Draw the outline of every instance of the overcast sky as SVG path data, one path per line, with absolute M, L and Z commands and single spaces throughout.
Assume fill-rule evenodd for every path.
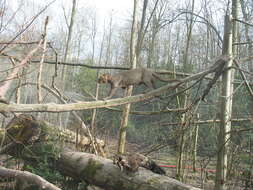
M 118 16 L 123 15 L 129 13 L 129 11 L 133 9 L 132 8 L 133 0 L 88 0 L 89 2 L 97 7 L 98 12 L 102 15 L 104 15 L 109 13 L 113 10 L 114 13 L 115 11 L 115 14 L 120 15 Z
M 83 7 L 92 9 L 93 7 L 96 12 L 97 18 L 99 20 L 103 20 L 110 16 L 112 13 L 113 15 L 115 20 L 128 19 L 130 14 L 132 14 L 133 6 L 133 0 L 77 0 L 77 4 L 78 8 Z M 70 11 L 71 9 L 73 0 L 56 0 L 49 8 L 52 12 L 56 12 L 53 16 L 58 17 L 56 16 L 61 16 L 62 18 L 63 6 L 66 11 Z M 31 6 L 32 5 L 38 5 L 42 8 L 48 4 L 48 3 L 54 1 L 52 0 L 9 0 L 8 3 L 13 10 L 14 12 L 18 8 L 20 4 L 25 4 L 29 2 Z M 83 14 L 84 14 L 85 17 L 85 11 Z M 40 9 L 39 7 L 38 12 Z M 55 18 L 50 18 L 53 19 Z
M 79 7 L 90 7 L 90 8 L 94 7 L 95 11 L 96 9 L 97 16 L 99 20 L 104 20 L 107 16 L 108 18 L 111 13 L 113 13 L 114 17 L 117 17 L 114 19 L 122 19 L 129 18 L 129 16 L 132 12 L 133 6 L 133 0 L 77 0 L 78 6 Z M 72 6 L 72 0 L 57 0 L 57 3 L 56 1 L 55 6 L 64 4 L 63 5 L 69 4 L 69 6 Z M 44 2 L 44 0 L 38 0 L 40 1 Z

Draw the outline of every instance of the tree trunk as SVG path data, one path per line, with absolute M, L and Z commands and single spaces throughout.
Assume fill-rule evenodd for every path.
M 193 142 L 194 140 L 193 145 L 192 159 L 193 161 L 193 172 L 194 172 L 198 171 L 196 169 L 196 163 L 197 151 L 198 135 L 199 125 L 197 124 L 196 125 L 193 132 L 194 133 L 193 136 Z M 199 114 L 197 114 L 197 122 L 199 121 Z
M 95 58 L 94 60 L 95 54 L 95 46 L 97 30 L 96 27 L 96 18 L 95 15 L 92 19 L 92 64 L 95 65 Z M 93 135 L 95 135 L 96 117 L 97 113 L 97 109 L 93 109 L 92 112 L 91 119 L 92 117 L 91 122 L 91 131 Z M 98 82 L 97 84 L 96 82 L 95 93 L 94 91 L 96 100 L 98 100 L 99 86 Z M 99 75 L 99 70 L 97 70 L 97 79 Z
M 72 7 L 70 22 L 70 24 L 68 26 L 68 34 L 66 44 L 64 55 L 64 57 L 63 61 L 66 62 L 68 57 L 72 35 L 74 22 L 74 17 L 76 13 L 76 0 L 73 0 Z M 58 120 L 60 124 L 60 126 L 65 125 L 68 123 L 69 118 L 69 114 L 58 114 Z M 66 67 L 67 66 L 63 65 L 62 70 L 61 80 L 60 84 L 63 91 L 65 91 L 66 85 L 65 83 L 66 79 Z M 66 22 L 68 23 L 67 19 Z
M 238 23 L 238 22 L 234 20 L 233 20 L 232 33 L 232 44 L 235 44 L 239 42 L 239 35 L 238 30 L 239 32 Z M 239 15 L 239 0 L 232 0 L 232 15 L 233 19 L 234 19 L 238 19 Z M 232 163 L 233 158 L 232 147 L 229 147 L 230 150 L 228 152 L 228 167 L 227 178 L 228 180 L 231 175 L 231 170 L 230 170 L 233 166 L 232 167 L 233 161 Z M 234 45 L 232 45 L 232 54 L 235 59 L 239 58 L 238 55 L 239 51 L 238 46 Z M 232 80 L 231 89 L 231 95 L 233 92 L 233 87 L 234 89 L 233 83 L 235 75 L 235 69 L 231 70 L 231 82 Z M 232 111 L 232 100 L 230 104 L 231 108 L 230 107 L 231 113 Z M 231 115 L 230 119 L 232 117 L 232 112 L 231 114 Z
M 131 67 L 132 69 L 136 68 L 137 64 L 136 50 L 137 40 L 137 8 L 138 0 L 134 0 L 134 6 L 133 17 L 131 33 L 130 49 L 130 53 Z M 121 123 L 119 135 L 118 152 L 119 153 L 121 154 L 125 152 L 126 133 L 126 129 L 127 127 L 130 109 L 131 104 L 126 104 L 123 109 Z M 131 87 L 127 88 L 126 96 L 131 96 L 133 88 L 133 86 L 129 86 Z
M 138 32 L 138 39 L 137 44 L 136 55 L 139 60 L 140 55 L 141 47 L 142 49 L 142 44 L 144 36 L 144 27 L 146 16 L 147 4 L 148 6 L 148 0 L 144 0 L 143 3 L 142 15 L 141 19 L 141 23 L 140 28 Z
M 68 33 L 66 45 L 64 56 L 64 62 L 66 62 L 68 56 L 70 43 L 72 36 L 73 26 L 74 22 L 74 18 L 76 11 L 76 0 L 73 0 L 72 9 L 70 21 L 70 23 L 68 27 Z M 63 67 L 62 76 L 63 86 L 63 88 L 65 84 L 64 84 L 66 76 L 66 69 L 64 65 Z
M 184 173 L 183 168 L 184 168 L 183 164 L 183 160 L 185 156 L 185 147 L 185 130 L 186 132 L 185 128 L 189 126 L 185 126 L 186 120 L 187 120 L 186 115 L 188 114 L 184 113 L 181 118 L 181 129 L 179 135 L 180 133 L 179 147 L 177 161 L 177 178 L 181 181 L 183 181 L 184 177 Z M 189 25 L 187 28 L 187 36 L 185 48 L 185 51 L 183 55 L 183 71 L 191 73 L 192 67 L 190 63 L 188 61 L 189 56 L 189 52 L 190 44 L 192 36 L 193 20 L 193 16 L 191 13 L 191 17 Z M 185 109 L 187 106 L 187 102 L 188 98 L 187 94 L 183 94 L 181 99 L 182 101 L 182 103 L 181 104 L 185 106 L 184 107 Z M 192 14 L 194 10 L 195 0 L 192 0 L 191 10 Z M 179 97 L 178 101 L 180 99 Z M 179 105 L 180 106 L 180 102 Z
M 178 150 L 177 161 L 176 174 L 176 178 L 181 181 L 183 181 L 184 175 L 184 170 L 183 172 L 184 167 L 183 162 L 185 158 L 184 148 L 185 146 L 185 130 L 186 126 L 184 125 L 186 122 L 186 114 L 183 114 L 181 119 L 181 123 L 179 127 L 180 127 L 179 132 Z
M 49 17 L 47 15 L 45 22 L 43 37 L 43 49 L 41 58 L 39 66 L 39 70 L 37 76 L 37 91 L 38 89 L 37 95 L 38 99 L 38 103 L 42 103 L 42 92 L 41 88 L 42 78 L 43 62 L 44 63 L 45 56 L 47 45 L 47 26 L 49 21 Z
M 231 67 L 233 62 L 232 59 L 228 61 L 227 62 L 222 77 L 222 90 L 220 100 L 221 98 L 221 108 L 220 113 L 221 117 L 220 130 L 218 140 L 218 151 L 217 160 L 216 171 L 215 190 L 222 190 L 226 189 L 225 183 L 226 185 L 227 166 L 228 148 L 230 136 L 231 125 L 232 103 L 232 88 L 233 90 L 232 83 L 233 75 L 232 69 L 226 70 L 226 68 Z M 231 16 L 227 15 L 226 14 L 225 19 L 224 35 L 223 50 L 223 55 L 226 55 L 230 57 L 232 56 L 232 20 Z

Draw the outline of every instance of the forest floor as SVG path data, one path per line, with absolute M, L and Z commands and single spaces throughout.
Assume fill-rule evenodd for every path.
M 209 190 L 214 190 L 215 168 L 215 162 L 210 162 L 207 166 L 204 173 L 199 160 L 197 163 L 197 171 L 193 173 L 193 169 L 190 167 L 191 163 L 189 162 L 184 165 L 188 166 L 184 168 L 184 179 L 183 183 L 188 184 L 202 189 Z M 168 156 L 170 153 L 164 153 L 160 151 L 157 151 L 148 155 L 150 157 L 158 163 L 166 172 L 167 177 L 176 178 L 176 157 L 173 155 Z M 118 143 L 117 139 L 113 138 L 109 138 L 105 140 L 106 144 L 106 150 L 108 158 L 112 158 L 117 151 Z M 248 190 L 253 189 L 252 187 L 247 189 L 244 185 L 245 181 L 242 183 L 242 177 L 238 175 L 229 181 L 230 185 L 228 189 L 231 190 Z M 146 146 L 127 142 L 126 145 L 126 152 L 141 152 L 146 149 Z M 14 167 L 8 167 L 10 168 L 17 169 L 15 163 L 8 164 Z M 0 160 L 5 160 L 7 157 L 4 155 L 2 155 Z M 3 183 L 0 183 L 0 188 L 2 190 L 1 185 L 7 186 Z M 10 183 L 9 185 L 14 185 Z M 198 159 L 201 160 L 201 158 Z M 20 169 L 20 164 L 19 167 Z M 252 178 L 253 180 L 253 175 Z
M 195 172 L 194 173 L 192 167 L 190 167 L 191 163 L 189 161 L 184 169 L 184 183 L 187 184 L 203 189 L 208 190 L 212 190 L 214 189 L 215 173 L 215 162 L 210 162 L 207 166 L 205 170 L 201 169 L 202 168 L 200 162 L 198 162 L 197 167 L 197 171 Z M 173 156 L 168 157 L 168 155 L 163 153 L 159 153 L 155 152 L 157 153 L 152 153 L 148 156 L 155 160 L 158 164 L 159 165 L 165 169 L 167 177 L 176 178 L 176 158 L 177 157 Z M 239 176 L 235 177 L 229 181 L 229 190 L 246 190 L 246 189 L 243 183 L 240 174 Z M 108 157 L 110 157 L 117 152 L 118 141 L 114 138 L 110 138 L 106 143 L 107 144 L 106 148 L 108 153 L 109 153 Z M 126 145 L 126 152 L 142 152 L 143 150 L 143 146 L 136 144 L 127 142 Z M 249 189 L 253 189 L 253 188 L 248 188 Z

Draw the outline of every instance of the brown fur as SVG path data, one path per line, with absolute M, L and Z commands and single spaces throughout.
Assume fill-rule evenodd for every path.
M 137 153 L 132 153 L 134 154 L 129 154 L 124 156 L 122 155 L 116 155 L 115 154 L 113 163 L 116 164 L 117 164 L 121 171 L 137 172 L 139 168 L 139 167 L 143 167 L 153 172 L 158 174 L 165 175 L 166 173 L 157 163 L 145 156 L 141 154 Z
M 142 166 L 142 161 L 145 159 L 141 156 L 143 155 L 137 154 L 129 154 L 131 155 L 123 156 L 118 156 L 118 155 L 114 157 L 114 160 L 113 162 L 115 165 L 116 163 L 122 172 L 125 168 L 126 171 L 134 172 L 138 171 L 139 167 Z
M 115 93 L 118 88 L 120 88 L 124 89 L 132 85 L 139 85 L 143 84 L 149 88 L 155 89 L 155 80 L 157 79 L 164 82 L 174 82 L 179 80 L 168 80 L 161 78 L 158 74 L 151 70 L 144 68 L 136 68 L 138 69 L 134 69 L 122 72 L 114 75 L 106 74 L 101 75 L 98 80 L 98 83 L 108 83 L 112 86 L 111 87 L 109 94 L 105 99 L 108 99 L 112 97 Z

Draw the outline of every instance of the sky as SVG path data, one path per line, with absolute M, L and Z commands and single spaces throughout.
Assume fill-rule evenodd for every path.
M 113 14 L 116 18 L 117 19 L 121 19 L 128 18 L 131 13 L 132 13 L 133 5 L 133 0 L 77 0 L 78 4 L 78 6 L 91 7 L 91 8 L 94 7 L 95 9 L 99 20 L 103 20 L 104 18 L 110 16 L 108 15 Z M 56 6 L 57 4 L 68 3 L 71 7 L 72 5 L 72 0 L 57 0 Z M 44 0 L 39 0 L 42 1 Z
M 106 18 L 108 21 L 111 14 L 113 15 L 113 19 L 114 21 L 123 22 L 127 20 L 132 13 L 133 7 L 133 0 L 79 0 L 80 2 L 79 1 L 80 4 L 85 2 L 86 5 L 86 2 L 89 7 L 89 4 L 92 8 L 93 6 L 96 8 L 96 12 L 98 21 L 103 22 Z
M 96 11 L 97 17 L 97 19 L 102 20 L 106 19 L 105 18 L 110 16 L 111 14 L 119 20 L 128 18 L 130 17 L 128 16 L 132 14 L 133 6 L 133 1 L 135 0 L 77 0 L 77 4 L 78 8 L 83 7 L 87 7 L 92 9 L 93 6 Z M 57 0 L 48 8 L 56 12 L 55 16 L 57 15 L 61 15 L 62 17 L 63 6 L 67 12 L 68 11 L 71 10 L 72 4 L 72 0 Z M 21 4 L 29 2 L 32 4 L 39 4 L 42 8 L 48 4 L 48 3 L 54 1 L 52 0 L 9 0 L 9 4 L 10 4 L 13 10 L 16 10 L 20 4 L 21 2 Z
M 101 14 L 102 15 L 108 14 L 109 13 L 113 10 L 116 14 L 121 14 L 123 15 L 127 13 L 131 12 L 132 8 L 133 0 L 89 0 L 91 4 L 95 5 L 98 10 Z
M 133 8 L 133 4 L 134 0 L 77 0 L 77 7 L 79 11 L 84 18 L 94 11 L 96 15 L 97 26 L 99 31 L 103 31 L 103 27 L 109 23 L 111 15 L 113 17 L 112 19 L 114 24 L 121 26 L 125 25 L 125 23 L 129 22 L 129 18 L 131 18 Z M 41 24 L 42 21 L 44 24 L 44 17 L 48 14 L 47 11 L 50 13 L 49 16 L 50 21 L 48 27 L 48 31 L 55 30 L 55 26 L 59 26 L 64 23 L 65 25 L 64 10 L 69 20 L 71 11 L 73 0 L 56 0 L 47 10 L 44 15 L 40 16 L 34 23 L 37 24 L 39 19 Z M 29 21 L 34 15 L 34 14 L 39 12 L 40 10 L 53 1 L 54 0 L 7 0 L 8 4 L 11 9 L 15 12 L 19 7 L 28 7 L 30 8 L 23 11 L 19 11 L 18 13 L 21 17 L 16 17 L 16 19 L 19 23 L 23 23 L 24 20 Z

